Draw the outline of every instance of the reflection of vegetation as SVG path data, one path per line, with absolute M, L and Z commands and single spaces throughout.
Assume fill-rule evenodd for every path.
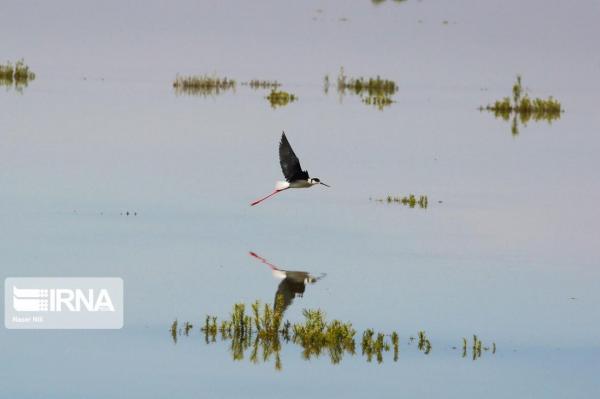
M 243 82 L 242 85 L 246 85 L 253 89 L 266 89 L 268 88 L 275 89 L 281 86 L 280 82 L 274 81 L 273 81 L 253 79 L 248 82 Z
M 180 76 L 178 75 L 173 84 L 176 93 L 180 94 L 201 95 L 205 96 L 212 95 L 217 95 L 222 91 L 231 89 L 235 89 L 236 81 L 232 79 L 215 77 L 206 75 L 200 76 L 195 75 L 191 76 Z
M 472 360 L 476 360 L 481 357 L 482 351 L 491 351 L 492 355 L 496 353 L 496 345 L 493 341 L 491 348 L 487 346 L 483 346 L 482 341 L 476 336 L 478 335 L 473 335 L 473 343 L 471 347 L 472 355 Z M 463 337 L 462 340 L 463 340 L 462 355 L 463 358 L 467 357 L 468 347 L 468 343 L 467 339 Z
M 418 335 L 419 337 L 418 345 L 418 349 L 426 354 L 429 354 L 432 348 L 431 342 L 430 341 L 428 337 L 426 336 L 425 331 L 419 331 Z
M 13 65 L 10 61 L 3 65 L 0 63 L 0 84 L 9 87 L 14 86 L 18 91 L 22 91 L 23 88 L 27 86 L 29 82 L 35 80 L 35 74 L 30 70 L 28 64 L 27 66 L 22 58 Z
M 298 323 L 293 325 L 292 330 L 292 341 L 302 347 L 303 351 L 302 355 L 305 360 L 310 360 L 312 356 L 319 357 L 324 349 L 327 350 L 332 364 L 337 364 L 342 360 L 344 353 L 355 354 L 355 345 L 354 336 L 356 332 L 350 323 L 344 323 L 338 320 L 327 322 L 324 318 L 323 312 L 319 310 L 304 310 L 303 313 L 305 319 L 304 323 Z
M 207 316 L 201 331 L 207 344 L 215 343 L 218 336 L 221 341 L 230 342 L 230 349 L 233 361 L 243 360 L 249 350 L 249 359 L 252 363 L 267 362 L 273 357 L 276 370 L 282 370 L 280 354 L 283 342 L 294 344 L 302 347 L 302 358 L 306 360 L 318 358 L 326 352 L 332 364 L 339 364 L 345 355 L 354 356 L 356 352 L 356 332 L 351 323 L 345 323 L 338 320 L 327 321 L 322 310 L 303 310 L 303 321 L 294 324 L 282 320 L 283 313 L 276 309 L 283 309 L 283 295 L 278 295 L 274 308 L 267 304 L 262 305 L 256 300 L 251 306 L 251 311 L 247 314 L 245 304 L 235 304 L 229 319 L 220 321 L 214 316 Z M 393 362 L 398 361 L 400 341 L 398 333 L 394 331 L 390 334 L 377 333 L 372 329 L 367 329 L 362 333 L 361 344 L 362 354 L 369 363 L 374 358 L 381 364 L 384 360 L 384 353 L 393 350 Z M 178 335 L 188 335 L 192 329 L 192 324 L 186 322 L 183 329 L 178 329 L 178 324 L 176 319 L 170 329 L 172 339 L 176 344 Z M 418 332 L 418 350 L 429 355 L 433 346 L 423 330 Z M 482 342 L 475 335 L 473 347 L 477 357 L 481 356 Z M 466 339 L 463 339 L 463 357 L 466 356 Z M 496 351 L 494 343 L 492 354 Z M 489 350 L 485 346 L 482 350 Z M 411 342 L 415 339 L 411 337 Z
M 398 88 L 395 82 L 391 80 L 383 79 L 378 76 L 375 78 L 350 78 L 346 75 L 342 66 L 338 75 L 337 82 L 337 89 L 341 98 L 347 91 L 359 95 L 364 103 L 369 105 L 373 105 L 381 110 L 385 107 L 390 105 L 394 102 L 391 97 L 397 92 Z M 327 92 L 329 85 L 329 78 L 326 74 L 325 81 L 325 91 Z
M 277 91 L 276 89 L 272 89 L 270 93 L 266 98 L 268 99 L 271 104 L 273 108 L 281 107 L 286 105 L 297 100 L 297 97 L 293 94 L 283 91 Z
M 386 1 L 384 0 L 371 0 L 372 4 L 377 5 L 379 5 Z M 394 0 L 395 3 L 403 3 L 407 0 Z
M 368 363 L 372 361 L 373 356 L 375 356 L 378 363 L 383 363 L 383 351 L 388 352 L 390 349 L 390 345 L 385 334 L 379 332 L 375 338 L 374 330 L 368 329 L 363 332 L 361 344 L 362 354 L 366 355 Z M 397 361 L 398 357 L 398 348 L 397 344 L 398 336 L 396 332 L 393 332 L 391 336 L 394 347 L 394 361 Z M 396 339 L 396 343 L 394 345 L 394 339 Z
M 186 336 L 188 336 L 193 327 L 193 326 L 190 322 L 186 321 L 184 325 L 183 331 Z
M 178 322 L 176 319 L 172 324 L 170 330 L 171 336 L 175 344 L 176 342 L 177 344 L 178 328 Z
M 418 199 L 413 193 L 408 196 L 402 196 L 404 197 L 388 195 L 386 198 L 376 198 L 375 201 L 379 202 L 396 203 L 400 203 L 404 205 L 408 205 L 410 208 L 414 208 L 417 204 L 420 208 L 424 209 L 428 207 L 428 197 L 425 195 L 420 195 Z
M 494 104 L 480 107 L 481 111 L 485 110 L 494 113 L 495 117 L 508 121 L 512 116 L 511 131 L 515 136 L 519 131 L 518 127 L 519 123 L 526 126 L 529 121 L 533 119 L 535 121 L 545 120 L 549 123 L 560 118 L 563 111 L 560 102 L 555 99 L 551 96 L 546 99 L 536 98 L 531 100 L 527 94 L 523 94 L 523 90 L 521 76 L 518 75 L 512 90 L 513 94 L 513 98 L 506 97 L 501 100 L 497 100 Z

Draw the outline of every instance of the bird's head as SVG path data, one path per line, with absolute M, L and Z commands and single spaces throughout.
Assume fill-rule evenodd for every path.
M 317 282 L 319 280 L 313 276 L 309 275 L 304 279 L 304 283 L 307 284 L 313 284 Z
M 330 187 L 330 186 L 322 182 L 321 182 L 319 178 L 312 178 L 308 181 L 313 185 L 317 185 L 320 184 L 326 186 L 326 187 Z

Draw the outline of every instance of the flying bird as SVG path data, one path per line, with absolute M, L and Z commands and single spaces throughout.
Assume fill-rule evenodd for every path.
M 282 171 L 286 181 L 279 181 L 276 183 L 275 190 L 270 194 L 251 203 L 251 206 L 256 205 L 265 200 L 281 192 L 290 188 L 309 188 L 315 185 L 323 185 L 330 188 L 330 186 L 320 181 L 320 178 L 311 178 L 306 170 L 302 170 L 299 159 L 294 152 L 284 132 L 283 131 L 279 147 L 279 158 Z
M 327 275 L 322 273 L 319 277 L 314 276 L 307 272 L 303 271 L 291 271 L 283 270 L 272 264 L 262 257 L 253 252 L 249 252 L 249 254 L 268 266 L 271 270 L 274 277 L 281 279 L 276 292 L 274 302 L 274 310 L 282 315 L 290 305 L 295 297 L 302 297 L 307 284 L 313 284 Z M 277 298 L 281 296 L 283 298 L 282 302 L 278 303 Z M 282 307 L 281 309 L 277 307 Z

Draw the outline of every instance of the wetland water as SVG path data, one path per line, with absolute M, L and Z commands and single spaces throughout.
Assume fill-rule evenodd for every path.
M 123 278 L 125 289 L 125 328 L 112 331 L 0 331 L 0 397 L 45 398 L 238 397 L 242 388 L 248 397 L 362 396 L 387 397 L 593 398 L 600 390 L 600 290 L 600 188 L 598 181 L 600 142 L 600 57 L 597 51 L 599 5 L 595 2 L 442 2 L 411 1 L 374 4 L 368 1 L 246 2 L 182 2 L 176 6 L 153 1 L 138 5 L 109 2 L 95 5 L 66 2 L 13 4 L 0 10 L 1 57 L 15 61 L 23 57 L 37 76 L 22 92 L 0 85 L 0 277 L 55 276 L 110 276 Z M 227 319 L 235 302 L 271 303 L 280 283 L 249 251 L 253 251 L 283 269 L 325 276 L 287 306 L 284 319 L 299 323 L 304 308 L 324 310 L 328 318 L 351 322 L 360 334 L 367 328 L 400 335 L 399 361 L 386 352 L 383 363 L 365 361 L 359 351 L 333 366 L 327 355 L 305 362 L 299 346 L 283 344 L 281 372 L 270 362 L 233 361 L 228 342 L 206 344 L 199 330 L 207 313 Z M 533 96 L 555 96 L 566 112 L 551 123 L 531 120 L 513 136 L 510 123 L 476 109 L 508 95 L 518 73 Z M 266 98 L 270 89 L 254 90 L 242 85 L 214 96 L 177 95 L 172 86 L 177 73 L 226 76 L 242 82 L 254 79 L 276 80 L 299 99 L 274 109 Z M 281 177 L 276 148 L 283 129 L 307 171 L 333 186 L 285 192 L 253 208 L 247 204 L 271 190 Z M 323 79 L 327 73 L 334 84 L 341 65 L 348 76 L 389 78 L 399 85 L 392 104 L 380 110 L 354 94 L 340 97 L 334 87 L 324 94 Z M 461 355 L 462 338 L 475 334 L 498 349 L 474 361 Z M 387 195 L 404 196 L 412 193 L 429 197 L 427 209 L 374 201 Z M 173 343 L 168 329 L 175 318 L 196 325 L 190 335 Z M 426 356 L 408 340 L 425 330 L 433 348 Z

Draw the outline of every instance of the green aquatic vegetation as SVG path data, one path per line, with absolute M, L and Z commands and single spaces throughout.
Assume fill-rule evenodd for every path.
M 184 326 L 183 330 L 185 335 L 188 336 L 193 327 L 193 326 L 190 322 L 186 321 L 184 324 Z
M 474 334 L 473 337 L 473 342 L 471 348 L 472 360 L 476 360 L 481 357 L 483 351 L 491 351 L 492 355 L 496 353 L 496 343 L 492 342 L 491 348 L 487 346 L 483 346 L 483 342 L 478 336 Z M 467 340 L 463 337 L 463 357 L 466 357 L 467 351 Z
M 511 127 L 511 133 L 516 136 L 519 132 L 519 125 L 526 126 L 530 120 L 539 121 L 545 120 L 549 123 L 560 118 L 564 111 L 560 102 L 551 96 L 546 99 L 538 98 L 530 98 L 523 88 L 521 75 L 517 75 L 516 81 L 512 88 L 512 98 L 506 97 L 484 107 L 479 107 L 480 111 L 485 111 L 492 112 L 495 117 L 508 121 L 512 118 Z
M 203 326 L 200 330 L 204 337 L 206 344 L 216 343 L 218 335 L 221 341 L 229 343 L 229 350 L 233 361 L 245 360 L 248 351 L 250 363 L 268 362 L 273 359 L 276 371 L 282 369 L 281 353 L 282 343 L 298 345 L 302 350 L 302 358 L 306 360 L 314 359 L 327 354 L 332 364 L 338 364 L 347 356 L 354 356 L 356 351 L 356 332 L 351 323 L 334 319 L 329 321 L 321 309 L 304 309 L 302 320 L 293 324 L 288 321 L 283 322 L 284 295 L 276 296 L 275 305 L 261 304 L 258 300 L 251 304 L 251 313 L 246 313 L 246 304 L 240 303 L 234 304 L 232 311 L 227 319 L 219 321 L 216 316 L 207 315 Z M 370 363 L 375 358 L 378 363 L 383 363 L 385 353 L 393 350 L 394 362 L 398 361 L 400 345 L 399 335 L 395 330 L 390 335 L 367 328 L 362 334 L 360 343 L 363 357 Z M 194 326 L 189 322 L 185 322 L 182 329 L 178 327 L 177 319 L 171 324 L 170 333 L 173 340 L 177 344 L 177 338 L 182 335 L 189 336 Z M 432 349 L 431 341 L 424 331 L 418 331 L 418 350 L 428 355 Z M 481 356 L 481 351 L 491 350 L 482 346 L 482 342 L 474 335 L 473 350 L 474 358 Z M 463 357 L 466 356 L 467 340 L 463 337 Z M 491 349 L 494 354 L 496 347 L 494 342 Z M 416 339 L 411 336 L 410 343 Z
M 330 86 L 331 86 L 330 82 L 330 78 L 328 74 L 327 73 L 324 77 L 323 82 L 323 90 L 325 94 L 328 94 Z
M 384 79 L 379 76 L 372 78 L 351 78 L 346 75 L 343 67 L 341 67 L 337 79 L 337 83 L 336 87 L 341 99 L 347 92 L 358 95 L 364 104 L 376 106 L 380 111 L 394 102 L 392 96 L 399 90 L 397 85 L 393 80 Z M 328 83 L 328 75 L 327 80 Z
M 368 329 L 363 332 L 361 344 L 362 354 L 367 357 L 367 362 L 371 362 L 374 355 L 376 358 L 378 363 L 383 363 L 383 352 L 388 352 L 390 349 L 390 345 L 386 338 L 385 334 L 380 332 L 375 336 L 373 329 Z M 397 360 L 397 351 L 395 346 L 395 360 Z
M 266 98 L 270 101 L 271 107 L 275 109 L 275 108 L 285 106 L 292 102 L 296 101 L 299 98 L 293 94 L 283 91 L 279 91 L 272 89 L 270 93 Z
M 428 197 L 425 195 L 421 195 L 417 198 L 414 194 L 410 194 L 407 196 L 395 196 L 389 195 L 384 198 L 376 198 L 375 201 L 378 202 L 385 202 L 389 204 L 397 203 L 414 208 L 418 205 L 422 209 L 426 209 L 428 206 Z
M 303 349 L 303 358 L 307 360 L 313 357 L 318 357 L 325 348 L 328 352 L 332 364 L 337 364 L 342 360 L 344 353 L 354 354 L 355 348 L 354 336 L 356 332 L 350 323 L 344 323 L 338 320 L 327 322 L 321 310 L 304 310 L 303 315 L 305 319 L 303 323 L 297 323 L 292 326 L 293 335 L 292 341 L 300 345 Z
M 242 85 L 248 86 L 253 89 L 275 89 L 281 86 L 281 83 L 278 82 L 274 80 L 273 81 L 265 80 L 254 79 L 247 82 L 243 82 Z
M 176 318 L 172 324 L 170 328 L 170 332 L 172 339 L 175 342 L 173 343 L 177 343 L 178 329 L 178 322 Z
M 386 96 L 367 96 L 362 98 L 363 103 L 376 106 L 379 110 L 383 110 L 383 108 L 390 105 L 394 102 L 390 97 Z
M 30 69 L 23 59 L 19 59 L 14 65 L 9 61 L 4 64 L 0 64 L 0 86 L 13 87 L 18 91 L 22 92 L 23 88 L 28 86 L 29 82 L 35 80 L 36 75 Z
M 418 349 L 426 354 L 429 354 L 432 348 L 431 342 L 430 341 L 428 337 L 426 336 L 425 331 L 419 331 L 418 334 L 418 340 L 419 338 L 418 345 Z
M 393 333 L 392 331 L 391 339 L 393 347 L 394 353 L 394 359 L 395 363 L 398 359 L 399 351 L 399 337 L 398 333 L 394 331 Z
M 215 96 L 226 90 L 235 90 L 236 85 L 236 81 L 227 77 L 221 78 L 216 76 L 200 75 L 196 75 L 182 76 L 178 75 L 173 83 L 176 94 L 200 95 L 205 96 Z
M 205 335 L 205 339 L 208 344 L 209 341 L 209 337 L 212 342 L 216 342 L 216 336 L 218 331 L 217 322 L 217 317 L 207 315 L 205 321 L 205 323 L 201 330 Z
M 480 340 L 478 339 L 477 335 L 473 335 L 472 357 L 473 360 L 475 360 L 481 356 L 481 348 L 482 344 Z
M 383 79 L 378 76 L 375 78 L 348 78 L 345 74 L 343 68 L 342 68 L 338 77 L 338 81 L 337 86 L 338 90 L 343 91 L 347 90 L 359 95 L 366 94 L 370 96 L 381 96 L 385 95 L 388 96 L 395 94 L 397 92 L 398 88 L 395 82 L 391 80 Z

